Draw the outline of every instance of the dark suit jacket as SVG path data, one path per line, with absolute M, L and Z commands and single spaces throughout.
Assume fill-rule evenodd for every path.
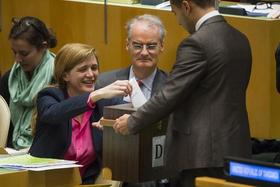
M 96 87 L 94 88 L 98 89 L 102 88 L 112 83 L 117 80 L 128 80 L 129 78 L 129 73 L 130 67 L 125 68 L 102 73 L 98 78 L 97 82 L 96 83 Z M 152 87 L 151 95 L 153 95 L 160 87 L 165 81 L 167 76 L 167 73 L 159 69 L 158 69 L 155 76 Z M 123 97 L 114 97 L 116 98 L 108 99 L 104 99 L 99 101 L 97 105 L 102 117 L 104 105 L 105 106 L 108 106 L 126 103 L 123 101 Z
M 30 150 L 31 155 L 39 157 L 56 158 L 63 159 L 63 158 L 71 143 L 72 131 L 72 126 L 71 119 L 79 114 L 84 113 L 87 109 L 87 100 L 89 96 L 89 93 L 84 94 L 79 96 L 73 97 L 66 99 L 64 92 L 57 88 L 47 88 L 39 92 L 37 100 L 37 108 L 38 112 L 35 136 L 32 144 Z M 92 129 L 92 134 L 94 146 L 97 156 L 96 160 L 86 171 L 83 177 L 83 182 L 89 178 L 93 178 L 92 179 L 98 175 L 101 169 L 102 143 L 102 131 L 95 128 Z M 94 110 L 93 114 L 90 120 L 91 122 L 95 121 L 100 118 L 98 111 Z
M 136 133 L 147 125 L 153 124 L 170 113 L 166 145 L 167 147 L 167 164 L 171 170 L 180 171 L 184 169 L 190 169 L 210 167 L 222 167 L 224 162 L 223 157 L 229 155 L 243 157 L 250 157 L 251 150 L 250 137 L 246 104 L 246 93 L 251 71 L 251 51 L 248 40 L 246 36 L 228 24 L 222 16 L 215 16 L 204 22 L 200 29 L 181 42 L 177 50 L 176 62 L 165 84 L 152 98 L 135 112 L 131 116 L 128 120 L 128 128 L 131 133 Z
M 280 93 L 280 45 L 279 43 L 275 52 L 276 68 L 276 87 L 278 92 Z

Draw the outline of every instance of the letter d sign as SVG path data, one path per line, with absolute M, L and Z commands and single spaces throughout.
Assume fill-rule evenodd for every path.
M 156 167 L 163 166 L 164 164 L 164 145 L 166 136 L 164 135 L 165 136 L 161 136 L 153 137 L 152 144 L 153 148 L 152 146 L 152 167 Z

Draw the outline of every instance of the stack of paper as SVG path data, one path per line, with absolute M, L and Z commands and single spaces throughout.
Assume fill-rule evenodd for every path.
M 250 16 L 267 16 L 268 14 L 278 10 L 280 10 L 280 4 L 276 3 L 273 3 L 271 6 L 271 8 L 268 8 L 268 5 L 265 3 L 258 5 L 256 9 L 256 5 L 246 4 L 242 4 L 232 5 L 228 7 L 238 8 L 242 8 L 245 9 L 249 17 Z
M 63 160 L 59 159 L 43 158 L 34 157 L 29 154 L 24 154 L 26 155 L 12 156 L 0 159 L 0 167 L 5 168 L 11 169 L 26 170 L 39 171 L 55 169 L 81 167 L 81 165 L 76 164 L 76 161 Z
M 139 0 L 108 0 L 108 2 L 119 3 L 130 4 L 139 3 Z
M 171 10 L 171 8 L 170 1 L 166 1 L 166 2 L 161 3 L 157 5 L 156 4 L 156 8 L 160 9 L 164 9 Z

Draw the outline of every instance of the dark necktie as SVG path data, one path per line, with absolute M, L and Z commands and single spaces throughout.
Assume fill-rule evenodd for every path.
M 137 82 L 140 88 L 143 86 L 143 82 L 141 80 L 137 80 Z

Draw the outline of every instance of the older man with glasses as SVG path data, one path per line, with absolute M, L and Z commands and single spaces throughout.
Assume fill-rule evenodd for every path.
M 149 99 L 161 85 L 166 81 L 167 73 L 157 67 L 159 59 L 159 55 L 163 52 L 164 48 L 164 39 L 166 32 L 164 26 L 159 18 L 155 16 L 146 14 L 144 15 L 138 16 L 128 21 L 126 25 L 127 33 L 128 35 L 126 41 L 126 48 L 131 58 L 131 65 L 128 67 L 103 73 L 100 75 L 96 84 L 96 89 L 101 88 L 117 80 L 129 80 L 135 77 L 146 99 Z M 120 98 L 115 98 L 101 101 L 98 106 L 102 112 L 104 106 L 108 106 L 130 102 L 127 98 L 119 97 Z M 138 184 L 124 183 L 123 187 L 124 186 L 128 187 L 147 187 L 164 186 L 163 182 L 155 182 L 151 181 L 153 182 L 149 182 Z

